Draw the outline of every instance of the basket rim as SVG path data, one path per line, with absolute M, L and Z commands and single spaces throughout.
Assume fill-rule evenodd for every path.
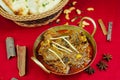
M 29 21 L 38 19 L 42 19 L 43 18 L 51 15 L 57 12 L 63 8 L 68 2 L 70 0 L 62 0 L 59 4 L 52 9 L 40 14 L 36 14 L 35 16 L 35 14 L 29 15 L 18 15 L 10 14 L 7 12 L 1 7 L 0 8 L 0 15 L 1 15 L 6 18 L 14 21 Z
M 35 27 L 37 27 L 48 24 L 49 23 L 56 19 L 57 19 L 57 18 L 62 12 L 61 10 L 54 18 L 50 19 L 49 20 L 42 23 L 34 24 L 32 24 L 28 25 L 30 24 L 21 23 L 14 21 L 16 24 L 22 27 L 30 28 Z

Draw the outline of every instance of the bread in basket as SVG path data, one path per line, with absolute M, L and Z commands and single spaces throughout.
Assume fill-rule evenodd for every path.
M 49 23 L 56 19 L 60 14 L 62 12 L 62 8 L 66 5 L 69 0 L 6 0 L 1 0 L 0 3 L 0 15 L 1 15 L 6 18 L 13 21 L 17 24 L 21 26 L 28 27 L 32 27 L 44 25 Z M 35 1 L 39 1 L 36 3 L 40 5 L 37 5 L 37 8 L 36 8 L 36 4 L 34 4 Z M 25 9 L 20 9 L 19 8 L 20 7 L 24 8 Z M 18 13 L 18 12 L 19 11 L 24 11 L 20 13 Z M 47 7 L 45 8 L 41 8 L 41 6 L 43 7 Z M 21 2 L 24 1 L 24 2 L 26 1 L 26 3 Z M 17 8 L 18 9 L 20 10 L 17 11 Z M 29 8 L 29 10 L 27 9 L 26 8 Z M 27 3 L 28 1 L 30 3 Z M 54 2 L 52 3 L 51 3 L 49 2 Z M 25 4 L 25 8 L 24 5 L 23 4 Z M 37 11 L 36 9 L 37 9 L 39 10 Z M 15 1 L 16 1 L 16 5 L 15 2 Z M 57 3 L 53 3 L 55 2 Z M 6 6 L 7 4 L 7 8 Z M 17 2 L 18 1 L 20 2 Z M 20 4 L 17 4 L 18 3 Z M 26 5 L 27 4 L 27 7 Z M 47 9 L 48 8 L 50 9 Z

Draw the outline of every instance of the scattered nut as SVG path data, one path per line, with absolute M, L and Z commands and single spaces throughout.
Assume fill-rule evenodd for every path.
M 70 7 L 69 10 L 71 11 L 75 10 L 75 7 Z
M 76 5 L 77 1 L 73 1 L 72 4 L 73 6 Z
M 83 20 L 83 25 L 90 25 L 88 22 L 84 21 Z
M 70 3 L 69 6 L 72 7 L 70 6 L 75 6 L 77 2 L 78 1 L 74 1 Z
M 77 18 L 78 20 L 78 16 L 74 17 L 72 20 L 71 18 L 71 22 L 74 22 Z
M 75 7 L 70 7 L 69 9 L 65 9 L 64 11 L 65 17 L 65 19 L 70 20 L 69 13 L 73 12 L 71 11 L 75 9 Z
M 70 20 L 69 14 L 66 14 L 65 17 L 66 20 Z
M 81 27 L 89 26 L 90 24 L 88 22 L 84 21 L 82 22 L 83 26 Z
M 57 19 L 56 22 L 58 25 L 60 23 L 60 19 Z
M 82 25 L 83 29 L 85 26 L 89 26 L 90 24 L 88 22 L 84 21 L 83 20 Z M 78 26 L 81 26 L 79 21 Z
M 86 9 L 89 11 L 94 11 L 94 8 L 90 7 Z
M 72 12 L 68 9 L 65 9 L 64 12 L 64 14 L 68 14 Z
M 67 22 L 63 25 L 69 25 L 69 23 Z
M 70 14 L 74 9 L 75 11 L 75 7 L 70 7 L 69 9 L 65 9 L 63 13 L 65 14 L 65 18 L 66 20 L 70 20 L 69 16 L 69 12 Z
M 77 14 L 81 15 L 79 14 L 81 14 L 81 10 L 77 9 L 76 10 Z
M 70 7 L 69 9 L 65 9 L 63 13 L 66 14 L 72 13 L 70 12 L 76 9 L 74 8 L 76 7 Z

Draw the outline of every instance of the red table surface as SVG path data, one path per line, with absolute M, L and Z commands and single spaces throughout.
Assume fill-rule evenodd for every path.
M 94 36 L 97 46 L 97 55 L 95 59 L 95 60 L 91 66 L 95 69 L 95 73 L 93 75 L 89 75 L 84 72 L 79 73 L 71 76 L 58 76 L 53 74 L 49 74 L 45 72 L 32 61 L 31 58 L 33 55 L 33 46 L 34 42 L 38 35 L 42 33 L 45 30 L 51 27 L 49 26 L 51 25 L 40 26 L 42 27 L 31 28 L 27 28 L 21 27 L 17 25 L 11 21 L 6 19 L 1 16 L 0 17 L 0 80 L 9 80 L 13 77 L 17 78 L 19 80 L 120 80 L 120 69 L 119 71 L 120 65 L 120 55 L 119 51 L 120 47 L 119 48 L 120 42 L 119 34 L 120 32 L 120 23 L 119 25 L 120 19 L 120 15 L 119 17 L 120 11 L 120 1 L 118 0 L 75 0 L 78 2 L 75 7 L 83 11 L 81 15 L 84 16 L 88 16 L 94 19 L 97 25 L 97 30 Z M 7 37 L 9 36 L 13 37 L 15 41 L 15 45 L 23 45 L 27 46 L 27 50 L 26 75 L 22 77 L 19 76 L 17 66 L 17 57 L 15 57 L 9 60 L 7 59 L 5 41 L 6 37 Z M 111 43 L 106 40 L 106 36 L 104 36 L 100 27 L 97 20 L 101 18 L 103 20 L 106 26 L 107 29 L 108 25 L 108 22 L 111 21 L 113 22 L 112 39 Z M 105 53 L 109 53 L 111 54 L 113 58 L 108 64 L 109 68 L 105 71 L 100 71 L 96 66 L 97 63 L 101 60 L 102 56 Z M 59 18 L 61 20 L 60 24 L 56 24 L 55 21 L 52 24 L 52 26 L 55 26 L 64 24 L 67 20 L 64 19 L 64 14 L 61 14 Z M 90 12 L 90 11 L 85 10 L 89 7 L 93 7 L 95 10 Z M 68 21 L 71 25 L 77 25 L 78 20 L 72 23 L 73 22 Z M 93 30 L 92 26 L 85 28 L 90 32 Z M 75 16 L 77 14 L 73 12 L 70 16 L 71 18 Z M 65 5 L 67 6 L 63 9 L 68 8 L 68 5 Z M 73 1 L 74 0 L 70 0 L 69 3 Z

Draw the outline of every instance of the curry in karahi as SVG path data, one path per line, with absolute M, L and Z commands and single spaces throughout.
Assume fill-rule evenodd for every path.
M 39 44 L 37 48 L 38 58 L 45 66 L 45 67 L 51 71 L 52 71 L 56 73 L 65 74 L 69 74 L 75 72 L 76 72 L 81 69 L 81 70 L 88 65 L 89 65 L 89 64 L 92 60 L 93 56 L 91 55 L 93 55 L 93 51 L 92 46 L 90 42 L 86 36 L 83 31 L 71 30 L 66 30 L 68 29 L 63 30 L 59 30 L 57 31 L 51 29 L 49 30 L 48 30 L 42 35 L 42 39 Z

